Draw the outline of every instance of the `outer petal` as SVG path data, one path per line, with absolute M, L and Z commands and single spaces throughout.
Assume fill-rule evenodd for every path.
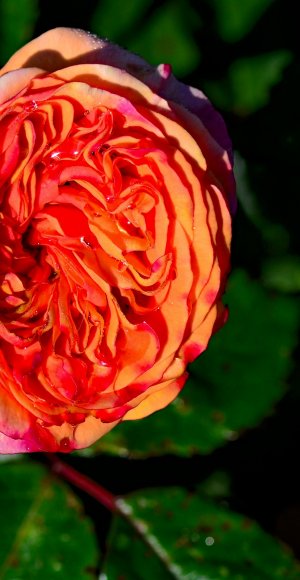
M 41 451 L 46 450 L 53 451 L 57 448 L 53 439 L 52 435 L 36 424 L 36 419 L 23 407 L 7 393 L 1 390 L 0 397 L 0 452 L 5 454 L 26 452 Z
M 143 418 L 155 412 L 164 408 L 172 402 L 178 395 L 184 385 L 188 375 L 185 372 L 177 381 L 172 380 L 156 385 L 155 390 L 154 390 L 140 401 L 135 401 L 136 407 L 127 412 L 123 420 L 134 420 Z
M 20 69 L 15 71 L 9 72 L 0 76 L 0 104 L 1 104 L 24 89 L 31 80 L 38 75 L 44 72 L 43 70 L 35 67 L 30 68 Z
M 85 448 L 89 446 L 99 439 L 116 426 L 119 421 L 116 421 L 108 423 L 103 423 L 99 419 L 89 415 L 84 422 L 75 427 L 67 423 L 64 423 L 60 426 L 52 426 L 48 428 L 49 431 L 56 441 L 57 449 L 62 452 L 69 452 L 73 450 Z
M 130 68 L 139 70 L 146 67 L 147 70 L 152 71 L 152 67 L 142 59 L 115 45 L 106 41 L 100 39 L 96 36 L 83 30 L 60 27 L 48 31 L 33 40 L 17 51 L 9 60 L 2 70 L 1 74 L 20 68 L 31 67 L 38 67 L 50 72 L 76 64 L 109 64 L 125 70 Z
M 22 453 L 35 451 L 39 451 L 41 449 L 30 446 L 29 448 L 27 440 L 15 439 L 8 437 L 0 432 L 0 454 L 9 454 Z
M 198 117 L 199 117 L 209 132 L 222 148 L 227 151 L 232 163 L 233 159 L 231 142 L 228 135 L 225 124 L 221 116 L 214 108 L 203 92 L 198 89 L 188 86 L 180 82 L 172 74 L 167 77 L 160 89 L 159 94 L 167 100 L 171 100 L 183 106 Z
M 51 72 L 76 64 L 105 64 L 125 70 L 149 86 L 154 92 L 168 100 L 182 105 L 198 117 L 218 144 L 227 152 L 232 163 L 233 159 L 231 143 L 222 117 L 216 111 L 202 91 L 186 85 L 178 81 L 171 73 L 171 66 L 160 64 L 156 69 L 150 66 L 146 61 L 118 46 L 98 38 L 98 37 L 82 30 L 65 28 L 61 27 L 53 29 L 43 34 L 26 45 L 14 54 L 2 70 L 2 74 L 10 70 L 25 67 L 38 67 Z

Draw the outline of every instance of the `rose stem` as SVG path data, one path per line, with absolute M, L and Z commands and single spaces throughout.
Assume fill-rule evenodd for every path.
M 51 469 L 52 471 L 83 491 L 95 499 L 112 512 L 119 511 L 117 505 L 117 498 L 111 493 L 93 480 L 82 474 L 72 467 L 58 458 L 55 454 L 49 453 L 48 452 L 47 457 L 51 464 Z
M 116 497 L 100 485 L 59 459 L 56 454 L 47 453 L 46 456 L 51 465 L 51 470 L 55 473 L 83 491 L 95 499 L 112 512 L 117 512 L 127 520 L 132 526 L 143 541 L 157 556 L 165 565 L 169 571 L 169 560 L 166 554 L 160 548 L 145 532 L 145 527 L 144 523 L 135 518 L 131 509 L 122 498 Z

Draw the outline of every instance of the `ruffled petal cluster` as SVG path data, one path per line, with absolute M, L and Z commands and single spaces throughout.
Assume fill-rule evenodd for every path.
M 154 69 L 136 56 L 81 31 L 66 29 L 55 29 L 34 40 L 15 54 L 1 71 L 0 82 L 0 453 L 34 451 L 68 451 L 88 446 L 122 420 L 141 418 L 165 406 L 175 398 L 187 379 L 186 366 L 205 349 L 212 334 L 225 320 L 226 314 L 221 298 L 229 268 L 229 252 L 231 233 L 231 211 L 235 204 L 230 145 L 223 121 L 201 92 L 179 83 L 165 64 Z

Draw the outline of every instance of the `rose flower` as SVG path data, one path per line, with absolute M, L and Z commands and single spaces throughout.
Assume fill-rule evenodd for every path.
M 153 68 L 140 58 L 116 46 L 79 30 L 59 28 L 45 33 L 15 53 L 0 73 L 0 453 L 34 451 L 69 451 L 90 445 L 121 421 L 141 418 L 167 405 L 177 396 L 187 378 L 186 366 L 205 349 L 212 334 L 226 319 L 226 311 L 220 300 L 229 267 L 229 251 L 234 190 L 229 140 L 222 119 L 199 90 L 185 86 L 173 77 L 169 64 Z

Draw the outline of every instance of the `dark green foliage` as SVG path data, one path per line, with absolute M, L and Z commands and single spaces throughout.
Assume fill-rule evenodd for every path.
M 21 0 L 15 1 L 5 0 L 1 0 L 0 5 L 0 13 L 1 51 L 0 55 L 1 57 L 0 62 L 4 64 L 13 53 L 27 42 L 31 38 L 38 15 L 38 4 L 37 0 Z
M 189 494 L 181 489 L 173 488 L 139 492 L 126 499 L 121 506 L 128 508 L 128 522 L 118 519 L 112 530 L 110 540 L 111 545 L 104 568 L 108 578 L 127 580 L 142 578 L 148 580 L 158 577 L 163 580 L 168 578 L 199 580 L 213 580 L 227 578 L 231 580 L 276 579 L 284 578 L 295 579 L 299 578 L 300 568 L 293 560 L 287 550 L 276 541 L 262 531 L 256 523 L 223 507 L 208 500 L 201 494 Z
M 97 553 L 92 524 L 84 515 L 82 508 L 74 494 L 67 487 L 51 477 L 45 469 L 29 461 L 15 462 L 1 463 L 0 474 L 0 521 L 1 531 L 0 554 L 0 580 L 56 579 L 89 579 L 96 578 Z

